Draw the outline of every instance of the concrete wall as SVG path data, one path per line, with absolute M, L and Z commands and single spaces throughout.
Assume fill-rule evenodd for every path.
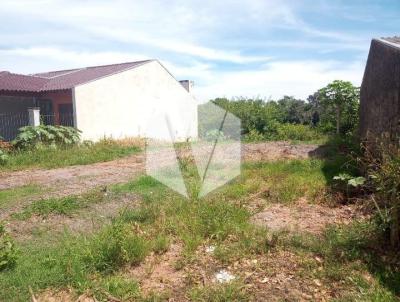
M 136 136 L 149 137 L 164 139 L 169 139 L 170 135 L 165 123 L 169 120 L 176 138 L 181 140 L 190 137 L 197 137 L 197 102 L 167 70 L 156 60 L 141 66 L 82 85 L 75 87 L 74 92 L 74 102 L 76 114 L 76 127 L 83 131 L 82 135 L 83 139 L 97 140 L 106 137 L 120 138 Z
M 360 134 L 362 139 L 372 139 L 381 137 L 383 133 L 388 133 L 393 139 L 400 134 L 400 47 L 397 47 L 381 40 L 373 40 L 371 46 L 361 88 L 360 119 Z

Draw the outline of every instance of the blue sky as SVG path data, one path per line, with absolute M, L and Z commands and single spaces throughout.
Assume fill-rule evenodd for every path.
M 288 95 L 304 98 L 334 79 L 348 80 L 359 86 L 361 82 L 371 38 L 378 37 L 400 35 L 400 0 L 308 0 L 186 1 L 129 1 L 121 0 L 111 1 L 39 0 L 33 1 L 3 0 L 0 9 L 0 70 L 27 73 L 130 61 L 152 58 L 158 59 L 179 79 L 191 79 L 195 81 L 195 94 L 200 101 L 223 96 L 229 97 L 238 96 L 276 98 Z

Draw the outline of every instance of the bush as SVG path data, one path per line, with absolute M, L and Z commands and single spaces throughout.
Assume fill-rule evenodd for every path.
M 9 157 L 7 153 L 0 149 L 0 165 L 3 165 L 7 163 L 9 159 Z
M 16 264 L 17 254 L 16 248 L 14 243 L 10 236 L 7 234 L 3 225 L 0 225 L 0 271 L 11 268 Z
M 258 130 L 253 129 L 243 137 L 246 142 L 259 142 L 265 140 L 265 139 L 264 135 L 257 131 Z
M 309 126 L 305 125 L 295 124 L 279 124 L 276 129 L 276 133 L 274 138 L 278 140 L 289 140 L 308 141 L 320 139 L 323 137 L 319 132 Z
M 56 148 L 59 146 L 68 146 L 77 144 L 80 140 L 80 135 L 81 131 L 75 128 L 71 127 L 61 126 L 41 125 L 36 127 L 30 126 L 23 127 L 19 129 L 19 133 L 15 140 L 12 143 L 15 148 L 24 150 L 45 147 Z
M 385 145 L 380 146 L 381 150 L 372 152 L 367 149 L 364 153 L 364 157 L 359 158 L 368 176 L 372 189 L 376 194 L 378 198 L 378 202 L 375 204 L 377 207 L 383 223 L 390 225 L 390 236 L 392 246 L 398 246 L 400 243 L 400 150 L 396 145 Z M 389 213 L 388 217 L 384 217 L 383 213 Z

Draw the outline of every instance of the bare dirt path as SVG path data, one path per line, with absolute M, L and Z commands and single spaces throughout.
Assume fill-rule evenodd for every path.
M 145 155 L 142 153 L 111 161 L 87 165 L 73 166 L 48 170 L 40 169 L 6 172 L 0 172 L 0 190 L 32 184 L 36 184 L 47 187 L 56 188 L 59 195 L 63 195 L 78 194 L 91 188 L 114 183 L 124 182 L 144 172 L 145 166 Z M 288 158 L 307 158 L 315 155 L 318 151 L 319 145 L 293 145 L 287 142 L 265 142 L 267 143 L 247 144 L 242 144 L 242 156 L 243 160 L 274 160 Z M 162 154 L 159 159 L 162 160 Z
M 42 169 L 35 169 L 19 171 L 4 172 L 0 172 L 0 190 L 10 189 L 31 184 L 37 184 L 44 189 L 42 193 L 24 197 L 19 199 L 17 203 L 14 202 L 1 208 L 0 215 L 1 220 L 5 219 L 12 213 L 17 212 L 33 201 L 39 199 L 81 194 L 99 187 L 113 184 L 126 182 L 145 172 L 145 152 L 112 161 L 85 165 L 73 166 L 48 170 Z M 305 158 L 313 156 L 317 153 L 320 147 L 316 145 L 293 145 L 287 142 L 265 142 L 267 143 L 245 144 L 242 145 L 242 160 L 247 161 L 256 161 L 301 158 Z M 169 156 L 163 156 L 163 152 L 160 152 L 159 161 L 168 164 L 168 160 Z M 182 149 L 183 153 L 189 150 Z

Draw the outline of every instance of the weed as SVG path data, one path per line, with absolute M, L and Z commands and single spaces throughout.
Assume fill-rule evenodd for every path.
M 140 292 L 139 285 L 136 281 L 128 279 L 123 278 L 119 276 L 110 276 L 104 279 L 102 283 L 99 292 L 100 297 L 104 296 L 105 299 L 110 299 L 110 296 L 125 301 L 136 298 L 138 297 Z
M 244 290 L 244 286 L 239 282 L 233 282 L 226 284 L 221 285 L 217 285 L 210 287 L 197 287 L 192 289 L 189 294 L 191 301 L 206 302 L 230 302 L 237 301 L 235 302 L 244 301 L 249 301 L 250 297 L 249 293 Z
M 6 233 L 4 226 L 0 224 L 0 271 L 11 268 L 16 264 L 17 256 L 17 250 L 13 241 L 10 236 Z
M 81 196 L 78 195 L 59 198 L 52 198 L 35 201 L 23 209 L 21 212 L 13 214 L 13 217 L 20 220 L 28 219 L 33 215 L 38 215 L 43 217 L 47 217 L 51 214 L 60 215 L 71 215 L 80 209 L 88 207 L 90 204 L 100 202 L 104 200 L 104 194 L 98 191 L 94 191 L 85 194 Z

